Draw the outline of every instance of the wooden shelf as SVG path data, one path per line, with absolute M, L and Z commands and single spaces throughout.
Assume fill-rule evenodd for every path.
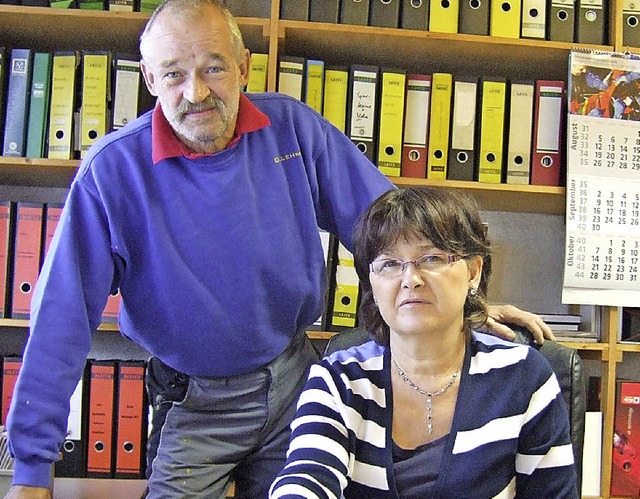
M 9 47 L 27 47 L 37 50 L 47 51 L 62 50 L 109 50 L 114 53 L 138 54 L 138 39 L 150 14 L 137 12 L 121 12 L 4 5 L 0 5 L 0 44 Z M 251 18 L 239 18 L 238 22 L 246 45 L 253 51 L 268 52 L 271 19 Z
M 397 186 L 433 186 L 458 189 L 466 191 L 477 199 L 482 210 L 537 213 L 561 215 L 565 212 L 565 188 L 558 187 L 500 184 L 444 180 L 436 180 L 395 177 L 391 179 Z M 20 186 L 31 187 L 35 186 L 44 188 L 55 187 L 66 189 L 77 172 L 79 162 L 75 160 L 61 160 L 0 157 L 0 186 Z
M 354 63 L 403 68 L 408 72 L 413 71 L 431 73 L 435 71 L 450 72 L 455 75 L 510 76 L 519 79 L 540 79 L 542 73 L 546 79 L 567 80 L 568 53 L 575 47 L 613 50 L 612 46 L 596 46 L 539 40 L 519 39 L 387 28 L 293 21 L 279 21 L 280 51 L 289 55 L 321 58 L 328 64 L 350 64 Z M 385 48 L 373 51 L 372 47 Z M 471 49 L 475 56 L 469 57 Z

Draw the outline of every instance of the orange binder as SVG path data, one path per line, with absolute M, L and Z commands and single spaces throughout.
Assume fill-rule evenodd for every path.
M 12 203 L 5 201 L 0 203 L 0 318 L 5 318 L 8 314 L 7 306 L 8 290 L 9 288 L 7 280 L 9 275 L 8 271 L 10 259 L 11 227 Z
M 113 478 L 113 452 L 114 414 L 116 367 L 116 360 L 104 360 L 100 361 L 91 359 L 88 362 L 88 416 L 87 447 L 87 477 L 104 478 Z
M 144 361 L 118 361 L 118 368 L 116 418 L 116 444 L 115 453 L 116 457 L 115 472 L 115 478 L 143 478 L 145 474 L 145 454 L 148 414 L 148 407 L 145 388 L 145 369 L 146 365 Z
M 22 364 L 22 357 L 4 357 L 2 362 L 3 366 L 2 377 L 2 390 L 1 413 L 1 424 L 6 426 L 6 421 L 13 394 L 14 389 Z
M 118 289 L 115 293 L 110 294 L 108 298 L 104 309 L 102 315 L 102 322 L 115 323 L 119 322 L 118 321 L 121 298 L 122 297 Z
M 38 275 L 40 263 L 43 220 L 43 204 L 36 203 L 18 202 L 17 207 L 13 272 L 11 318 L 29 318 L 31 298 Z
M 534 102 L 534 129 L 532 149 L 531 185 L 537 185 L 560 186 L 562 181 L 561 174 L 562 154 L 563 118 L 565 113 L 564 98 L 565 83 L 560 80 L 537 80 Z
M 54 234 L 59 222 L 62 211 L 62 204 L 56 204 L 52 203 L 45 206 L 45 217 L 44 221 L 45 227 L 44 231 L 45 231 L 44 243 L 42 259 L 44 260 L 49 249 Z

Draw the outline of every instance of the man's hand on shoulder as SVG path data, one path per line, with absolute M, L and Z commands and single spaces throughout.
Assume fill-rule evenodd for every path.
M 51 493 L 49 489 L 41 487 L 35 487 L 19 485 L 12 486 L 4 497 L 4 499 L 51 499 Z
M 489 316 L 485 326 L 485 331 L 496 336 L 509 340 L 515 340 L 515 333 L 505 324 L 514 324 L 525 327 L 533 334 L 535 340 L 541 344 L 547 339 L 554 341 L 556 340 L 549 326 L 536 314 L 522 310 L 512 305 L 491 305 L 487 307 Z

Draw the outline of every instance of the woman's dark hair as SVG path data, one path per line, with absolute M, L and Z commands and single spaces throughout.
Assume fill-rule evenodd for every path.
M 379 197 L 362 216 L 355 228 L 353 247 L 355 265 L 361 284 L 362 296 L 359 311 L 359 325 L 367 329 L 379 344 L 388 344 L 390 332 L 374 301 L 369 275 L 369 263 L 401 240 L 428 239 L 438 250 L 466 257 L 480 256 L 484 261 L 479 289 L 476 297 L 467 297 L 464 308 L 464 333 L 483 325 L 487 318 L 486 295 L 491 269 L 490 244 L 475 199 L 452 189 L 422 187 L 391 190 Z

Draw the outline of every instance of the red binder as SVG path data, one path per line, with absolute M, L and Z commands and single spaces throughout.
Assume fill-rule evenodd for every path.
M 118 361 L 118 368 L 116 427 L 116 444 L 115 451 L 116 457 L 115 478 L 143 478 L 145 474 L 145 454 L 148 416 L 148 405 L 146 400 L 145 381 L 145 371 L 146 365 L 144 361 Z
M 2 385 L 1 418 L 1 424 L 6 426 L 6 421 L 13 394 L 14 389 L 22 364 L 22 357 L 4 357 L 2 362 L 3 366 Z
M 31 300 L 35 284 L 38 276 L 40 263 L 43 220 L 43 203 L 34 203 L 18 202 L 17 209 L 13 274 L 11 317 L 16 318 L 29 318 Z
M 530 184 L 538 185 L 560 186 L 563 181 L 562 171 L 562 155 L 563 149 L 562 142 L 565 108 L 564 101 L 565 85 L 564 81 L 548 80 L 536 80 L 534 119 L 534 131 L 532 147 L 532 163 Z
M 406 78 L 404 136 L 401 163 L 401 177 L 426 178 L 427 160 L 427 146 L 430 102 L 431 80 L 431 75 L 421 74 L 408 74 Z
M 10 261 L 11 221 L 12 205 L 9 201 L 0 202 L 0 318 L 5 318 L 8 314 L 7 306 L 8 286 L 8 270 Z
M 104 360 L 100 361 L 89 359 L 88 411 L 87 454 L 87 477 L 113 478 L 113 463 L 114 409 L 116 380 L 116 360 Z
M 43 254 L 43 260 L 48 252 L 52 239 L 59 222 L 62 210 L 62 204 L 46 204 L 45 228 L 45 232 Z

